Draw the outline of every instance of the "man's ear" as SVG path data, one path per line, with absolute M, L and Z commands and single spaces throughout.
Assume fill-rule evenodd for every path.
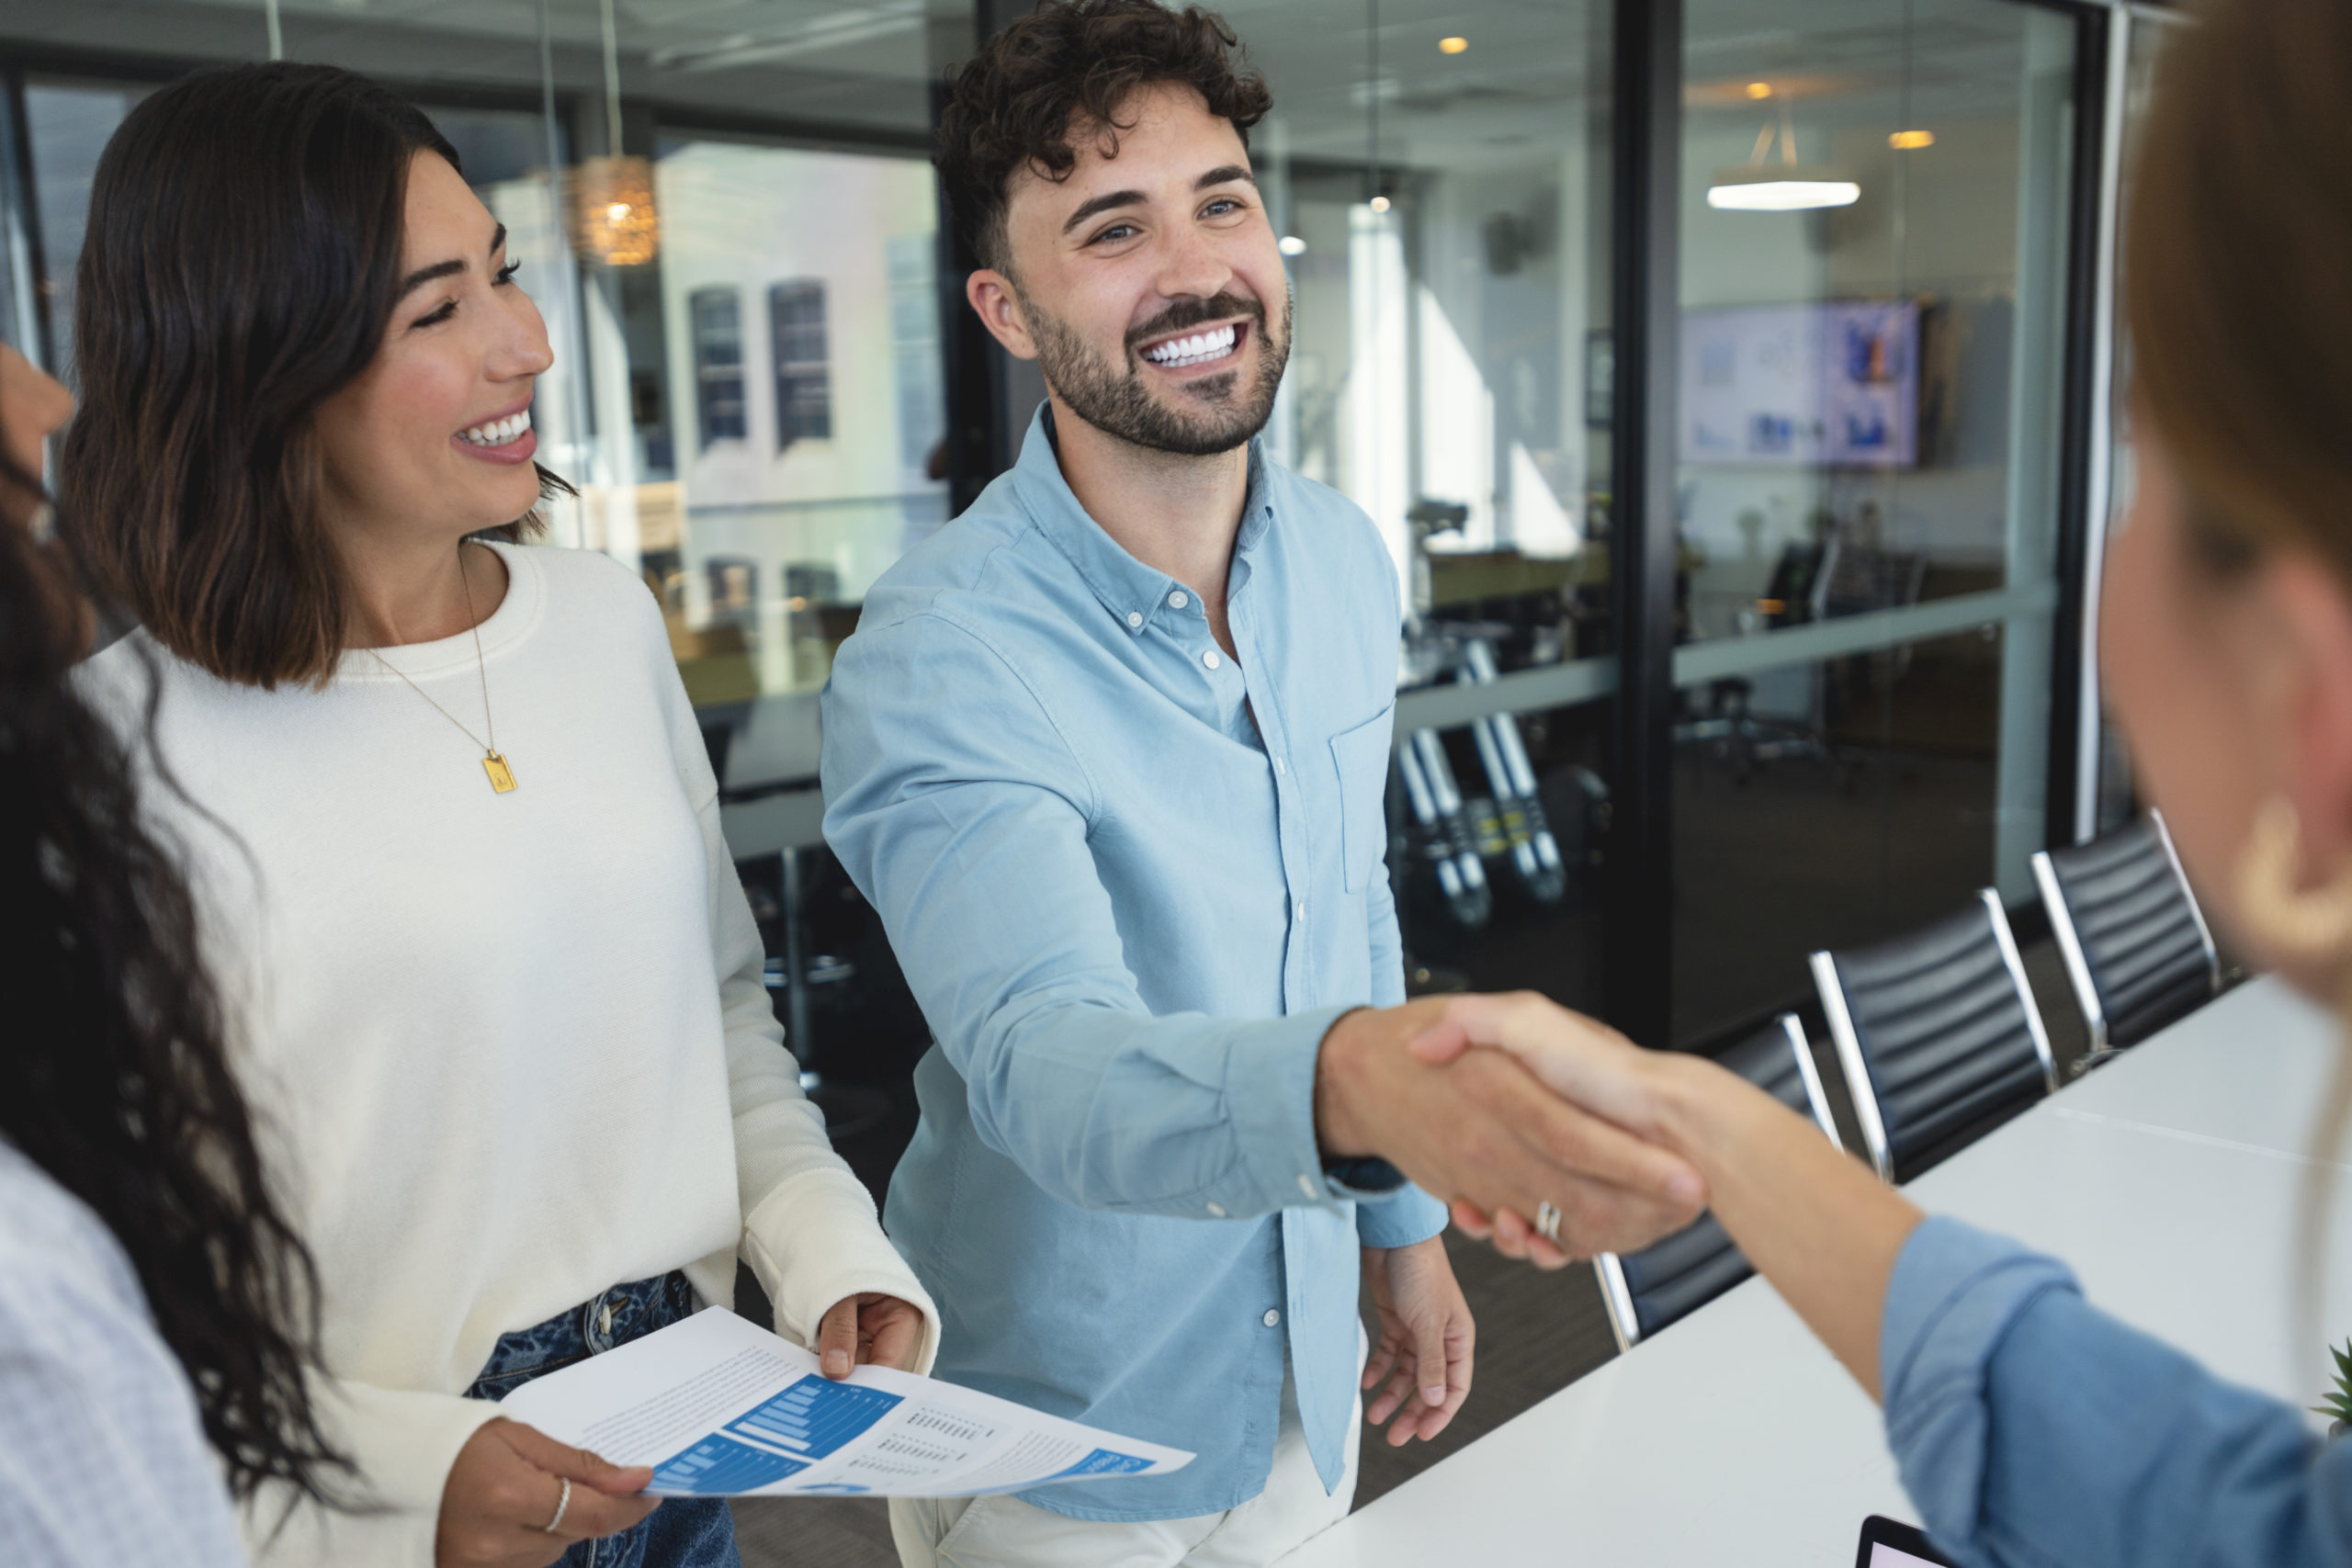
M 966 290 L 967 301 L 991 334 L 1015 358 L 1035 361 L 1039 355 L 1017 296 L 1009 278 L 996 270 L 982 268 L 967 276 Z

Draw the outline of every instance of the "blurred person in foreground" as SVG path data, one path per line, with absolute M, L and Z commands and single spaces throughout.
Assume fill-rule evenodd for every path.
M 2135 764 L 2208 908 L 2237 949 L 2317 1001 L 2352 1010 L 2352 6 L 2214 0 L 2168 40 L 2136 175 L 2124 279 L 2133 345 L 2138 491 L 2103 578 L 2102 669 Z M 2321 1443 L 2299 1409 L 2236 1386 L 2089 1305 L 2062 1262 L 1917 1208 L 1761 1092 L 1702 1059 L 1639 1050 L 1598 1030 L 1566 1034 L 1539 999 L 1478 998 L 1462 1002 L 1416 1050 L 1443 1061 L 1470 1043 L 1502 1047 L 1565 1094 L 1691 1160 L 1707 1178 L 1714 1213 L 1742 1249 L 1883 1406 L 1905 1483 L 1938 1544 L 1961 1562 L 2001 1568 L 2343 1567 L 2352 1563 L 2352 1443 Z M 2303 1256 L 2324 1256 L 2326 1201 L 2352 1085 L 2352 1053 L 2340 1062 L 2311 1170 Z M 1461 1208 L 1456 1217 L 1515 1251 L 1529 1235 L 1522 1213 Z
M 232 1075 L 219 1001 L 200 962 L 193 903 L 164 848 L 143 825 L 130 745 L 83 704 L 67 675 L 89 646 L 92 618 L 39 484 L 43 442 L 71 413 L 66 392 L 11 348 L 0 346 L 0 990 L 9 1019 L 0 1036 L 0 1561 L 17 1568 L 230 1568 L 245 1561 L 230 1503 L 270 1480 L 322 1501 L 347 1476 L 319 1427 L 303 1365 L 313 1330 L 311 1262 L 266 1179 L 252 1114 Z

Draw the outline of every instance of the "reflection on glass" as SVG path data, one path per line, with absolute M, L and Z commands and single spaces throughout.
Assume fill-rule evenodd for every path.
M 23 92 L 24 119 L 32 179 L 33 212 L 40 237 L 40 298 L 48 313 L 53 354 L 49 370 L 70 387 L 75 384 L 72 326 L 74 306 L 74 269 L 84 238 L 93 179 L 103 146 L 133 106 L 147 95 L 145 86 L 35 80 L 28 82 Z
M 664 597 L 682 668 L 697 704 L 722 705 L 819 687 L 868 586 L 905 548 L 945 521 L 945 484 L 928 477 L 930 454 L 944 434 L 934 286 L 935 199 L 929 164 L 912 158 L 664 137 L 654 167 L 664 238 L 650 330 L 628 334 L 630 368 L 662 374 L 694 392 L 659 445 L 647 441 L 638 493 L 652 492 L 664 507 L 662 530 L 628 538 L 618 496 L 614 521 L 586 542 L 625 558 L 632 547 Z
M 2000 0 L 1917 0 L 1901 9 L 1849 0 L 1691 0 L 1687 13 L 1681 276 L 1675 1040 L 1690 1043 L 1736 1027 L 1804 992 L 1806 951 L 1871 939 L 1937 916 L 1986 884 L 2029 897 L 2028 857 L 2045 832 L 2060 355 L 2075 26 L 2068 17 Z M 1782 201 L 1721 200 L 1781 180 Z
M 1605 531 L 1609 390 L 1595 333 L 1608 321 L 1607 131 L 1592 94 L 1593 65 L 1607 61 L 1606 6 L 1442 6 L 1422 0 L 1259 0 L 1225 7 L 1275 97 L 1252 148 L 1293 285 L 1296 320 L 1289 372 L 1267 439 L 1277 458 L 1355 500 L 1383 533 L 1406 589 L 1407 626 L 1392 809 L 1397 852 L 1392 858 L 1413 982 L 1420 987 L 1534 986 L 1572 1003 L 1596 1005 L 1591 971 L 1610 651 Z M 1564 674 L 1566 688 L 1499 700 L 1500 712 L 1432 705 L 1439 698 L 1534 669 Z
M 2158 59 L 2177 28 L 2188 25 L 2186 19 L 2151 11 L 2132 14 L 2116 25 L 2128 27 L 2127 70 L 2121 113 L 2123 148 L 2118 156 L 2122 202 L 2128 205 L 2133 160 L 2130 154 L 2147 116 Z M 2111 447 L 2108 455 L 2107 536 L 2110 541 L 2125 524 L 2133 498 L 2136 475 L 2129 392 L 2130 342 L 2124 333 L 2119 295 L 2113 320 L 2115 367 L 2109 410 Z M 2102 711 L 2093 770 L 2093 827 L 2100 837 L 2128 824 L 2141 813 L 2129 755 L 2121 734 Z M 2091 581 L 2098 581 L 2096 560 Z
M 601 549 L 640 570 L 662 603 L 689 692 L 704 706 L 715 744 L 751 728 L 762 698 L 792 698 L 820 684 L 866 587 L 903 549 L 944 520 L 944 484 L 929 477 L 945 427 L 934 272 L 935 193 L 926 160 L 932 45 L 918 0 L 871 0 L 820 12 L 783 0 L 701 7 L 560 0 L 520 7 L 377 7 L 336 0 L 203 5 L 142 0 L 188 65 L 267 58 L 274 29 L 286 58 L 363 70 L 413 97 L 458 148 L 469 180 L 509 233 L 509 251 L 547 321 L 557 364 L 538 383 L 533 413 L 543 461 L 581 491 L 549 509 L 554 541 Z M 44 316 L 58 367 L 71 379 L 72 281 L 97 153 L 145 85 L 90 78 L 29 80 L 21 94 L 31 221 L 11 212 L 9 311 Z M 718 760 L 737 789 L 799 780 L 814 744 L 813 716 L 797 698 L 778 711 L 793 728 Z M 99 60 L 119 45 L 121 1 L 108 15 L 64 6 L 6 18 L 8 35 Z

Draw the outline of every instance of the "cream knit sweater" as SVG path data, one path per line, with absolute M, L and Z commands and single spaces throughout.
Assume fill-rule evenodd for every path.
M 520 787 L 494 795 L 467 736 L 368 653 L 352 652 L 326 688 L 233 686 L 167 656 L 140 633 L 89 661 L 88 690 L 119 715 L 137 711 L 143 650 L 161 672 L 160 754 L 216 824 L 151 785 L 151 810 L 185 847 L 205 915 L 208 954 L 232 1006 L 249 1093 L 263 1117 L 278 1179 L 322 1272 L 326 1405 L 381 1513 L 334 1514 L 266 1497 L 247 1512 L 248 1542 L 263 1562 L 428 1566 L 440 1493 L 454 1455 L 497 1406 L 461 1398 L 501 1333 L 534 1325 L 613 1284 L 684 1269 L 704 1300 L 729 1302 L 739 1250 L 775 1303 L 779 1329 L 805 1343 L 826 1308 L 855 1292 L 888 1292 L 925 1308 L 924 1370 L 936 1349 L 936 1315 L 800 1090 L 762 982 L 762 945 L 720 832 L 716 784 L 651 595 L 616 562 L 584 551 L 496 547 L 509 571 L 506 597 L 479 629 L 497 740 Z M 484 714 L 472 636 L 381 653 L 477 735 Z

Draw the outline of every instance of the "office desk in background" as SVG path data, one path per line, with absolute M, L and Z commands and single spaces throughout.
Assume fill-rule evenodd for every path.
M 1673 1564 L 1679 1568 L 1845 1568 L 1866 1513 L 1915 1519 L 1883 1438 L 1878 1410 L 1765 1282 L 1753 1279 L 1339 1524 L 1283 1560 L 1283 1568 L 1427 1568 L 1430 1564 Z M 2220 1374 L 2308 1406 L 2320 1391 L 2321 1348 L 2289 1347 L 2299 1195 L 2314 1118 L 2338 1043 L 2335 1023 L 2267 977 L 2242 987 L 2045 1102 L 1905 1189 L 1922 1207 L 2006 1234 L 2068 1260 L 2095 1303 L 2196 1355 Z M 2352 1327 L 2352 1247 L 2335 1248 L 2322 1324 L 2339 1339 Z M 2352 1222 L 2352 1194 L 2339 1194 L 2337 1235 Z M 1482 1357 L 1509 1358 L 1509 1344 L 1483 1341 Z

